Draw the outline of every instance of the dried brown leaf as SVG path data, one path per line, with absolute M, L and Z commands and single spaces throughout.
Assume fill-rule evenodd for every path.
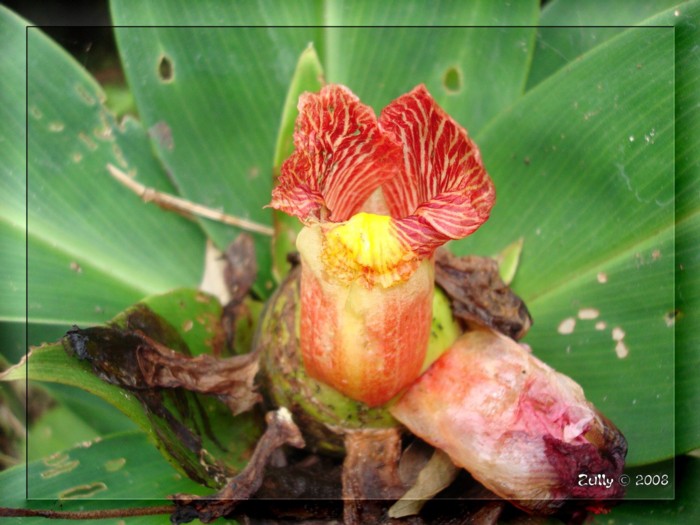
M 132 311 L 125 323 L 129 327 L 137 326 L 147 331 L 150 336 L 146 336 L 140 330 L 124 329 L 114 326 L 83 329 L 75 327 L 66 334 L 62 341 L 65 351 L 89 363 L 95 375 L 107 382 L 130 391 L 141 403 L 154 431 L 171 457 L 192 479 L 209 486 L 221 485 L 230 473 L 228 468 L 218 461 L 209 461 L 201 440 L 206 437 L 220 450 L 226 450 L 211 430 L 208 416 L 194 394 L 181 389 L 161 389 L 150 384 L 139 365 L 137 355 L 153 346 L 154 337 L 169 342 L 187 352 L 187 346 L 174 336 L 174 330 L 146 307 L 139 306 Z
M 254 379 L 258 369 L 258 355 L 253 353 L 221 359 L 206 353 L 193 358 L 174 351 L 142 334 L 138 334 L 147 344 L 140 347 L 136 355 L 140 369 L 148 386 L 166 388 L 179 388 L 210 395 L 215 395 L 228 406 L 234 415 L 247 411 L 262 398 L 255 390 Z
M 215 495 L 202 497 L 184 494 L 177 494 L 172 497 L 176 508 L 170 519 L 176 525 L 198 519 L 204 523 L 209 523 L 219 518 L 231 514 L 239 503 L 251 497 L 262 485 L 266 466 L 273 453 L 280 447 L 287 444 L 301 449 L 305 444 L 300 432 L 287 409 L 281 408 L 276 411 L 266 413 L 267 429 L 258 442 L 249 463 L 242 472 L 230 480 L 224 488 Z
M 501 279 L 497 262 L 489 258 L 474 256 L 457 257 L 445 249 L 438 249 L 436 253 L 435 279 L 437 284 L 442 288 L 451 300 L 454 316 L 468 324 L 473 323 L 492 328 L 516 340 L 522 338 L 527 332 L 532 324 L 532 320 L 525 304 Z

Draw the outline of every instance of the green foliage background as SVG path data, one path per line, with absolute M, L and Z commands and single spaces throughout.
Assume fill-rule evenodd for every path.
M 0 136 L 0 252 L 6 262 L 0 275 L 1 355 L 15 363 L 24 351 L 25 298 L 30 344 L 56 340 L 72 325 L 101 324 L 144 297 L 200 283 L 207 237 L 223 249 L 239 232 L 234 228 L 204 220 L 190 221 L 144 203 L 107 174 L 106 164 L 113 163 L 145 185 L 270 225 L 269 199 L 280 119 L 299 55 L 312 42 L 328 82 L 344 83 L 376 110 L 421 82 L 476 140 L 499 194 L 491 220 L 472 237 L 449 246 L 456 253 L 494 254 L 522 237 L 522 259 L 512 287 L 525 299 L 536 323 L 526 339 L 536 355 L 581 383 L 590 399 L 623 430 L 630 444 L 629 464 L 672 472 L 673 462 L 659 463 L 699 447 L 700 426 L 695 415 L 700 396 L 694 374 L 698 364 L 698 310 L 700 138 L 700 62 L 697 57 L 699 2 L 549 2 L 543 10 L 536 1 L 442 2 L 439 8 L 420 2 L 264 1 L 231 4 L 158 0 L 137 3 L 113 0 L 111 7 L 119 53 L 139 117 L 117 117 L 106 107 L 104 89 L 58 45 L 0 6 L 1 73 Z M 172 492 L 194 490 L 185 478 L 171 484 L 178 474 L 145 444 L 145 435 L 108 404 L 50 385 L 58 404 L 30 431 L 30 440 L 43 443 L 29 458 L 39 463 L 45 452 L 65 449 L 56 429 L 75 420 L 75 441 L 101 436 L 102 444 L 68 455 L 88 454 L 93 464 L 109 462 L 107 442 L 142 443 L 122 447 L 138 487 L 114 483 L 95 497 L 130 498 L 147 493 L 158 499 Z M 256 235 L 260 274 L 254 290 L 264 298 L 275 288 L 271 239 Z M 51 487 L 37 477 L 35 497 L 56 498 L 65 487 L 82 484 L 82 466 L 56 477 L 66 484 Z M 628 503 L 613 513 L 641 524 L 655 507 Z M 628 356 L 619 358 L 611 330 L 622 328 Z M 0 474 L 0 485 L 7 488 L 23 472 L 20 466 Z M 697 459 L 688 459 L 679 470 L 686 480 L 697 472 Z M 567 318 L 577 319 L 573 334 L 561 334 L 558 327 Z M 581 309 L 596 309 L 595 320 L 577 318 Z M 677 496 L 685 495 L 690 481 L 676 485 Z M 57 372 L 42 380 L 69 382 Z M 682 507 L 665 504 L 671 516 Z M 598 25 L 642 27 L 556 27 Z M 164 62 L 173 69 L 164 79 Z

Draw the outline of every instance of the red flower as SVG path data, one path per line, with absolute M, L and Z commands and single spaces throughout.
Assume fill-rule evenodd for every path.
M 487 220 L 495 199 L 494 185 L 484 169 L 478 150 L 465 131 L 437 105 L 423 85 L 391 102 L 376 120 L 374 113 L 343 85 L 328 85 L 317 94 L 302 94 L 294 139 L 296 150 L 282 166 L 278 186 L 273 190 L 271 206 L 298 217 L 305 225 L 296 242 L 302 258 L 302 311 L 301 342 L 303 359 L 310 374 L 353 398 L 375 405 L 384 403 L 417 378 L 423 362 L 430 328 L 433 287 L 433 251 L 449 240 L 468 236 Z

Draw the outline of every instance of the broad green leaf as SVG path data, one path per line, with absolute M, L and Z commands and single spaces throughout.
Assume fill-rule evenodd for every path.
M 221 209 L 228 214 L 270 225 L 271 211 L 263 208 L 270 200 L 272 164 L 276 136 L 284 99 L 297 57 L 313 37 L 313 30 L 276 28 L 120 28 L 116 32 L 124 68 L 145 126 L 150 130 L 154 148 L 183 197 L 211 208 Z M 270 238 L 254 233 L 259 269 L 256 292 L 264 297 L 272 290 Z M 201 225 L 221 250 L 238 235 L 237 229 L 202 219 Z M 112 5 L 116 23 L 122 25 L 124 16 L 138 16 L 138 8 L 151 9 L 147 4 L 123 5 L 117 2 Z M 181 9 L 174 1 L 152 12 L 167 20 L 169 11 Z
M 194 356 L 206 353 L 212 354 L 221 351 L 219 347 L 223 342 L 223 337 L 221 325 L 222 306 L 214 297 L 194 290 L 184 289 L 178 289 L 165 294 L 156 295 L 144 299 L 140 302 L 147 306 L 176 329 L 178 335 L 187 346 L 190 352 Z M 115 319 L 118 323 L 120 318 Z
M 1 324 L 0 333 L 0 351 L 7 359 L 11 363 L 16 363 L 25 356 L 29 347 L 34 346 L 39 346 L 44 343 L 51 342 L 58 340 L 70 329 L 72 325 L 66 324 L 44 324 L 17 322 L 5 322 Z M 30 338 L 25 340 L 26 335 Z
M 458 252 L 494 253 L 521 236 L 524 240 L 521 262 L 512 286 L 526 302 L 535 322 L 526 340 L 538 356 L 581 383 L 590 399 L 620 427 L 629 441 L 629 464 L 635 465 L 673 456 L 674 331 L 665 320 L 673 310 L 674 206 L 673 78 L 674 74 L 673 32 L 671 28 L 629 29 L 535 87 L 476 137 L 487 168 L 497 184 L 497 202 L 490 220 L 473 237 L 452 246 Z M 623 347 L 614 338 L 618 326 L 624 332 Z M 674 17 L 672 11 L 657 22 L 666 23 Z M 574 333 L 567 333 L 575 319 Z
M 135 302 L 145 295 L 144 286 L 135 278 L 129 282 L 114 277 L 109 270 L 95 264 L 92 255 L 78 256 L 67 251 L 61 246 L 31 234 L 27 240 L 29 293 L 28 297 L 29 317 L 32 324 L 29 331 L 30 340 L 37 339 L 33 334 L 33 326 L 57 325 L 62 328 L 74 324 L 92 324 L 111 318 L 125 307 Z M 116 260 L 120 255 L 112 254 Z
M 697 21 L 700 17 L 700 2 L 679 6 L 675 32 L 676 60 L 675 92 L 676 96 L 676 193 L 677 197 L 676 216 L 676 264 L 675 268 L 676 286 L 676 341 L 677 345 L 676 392 L 676 449 L 678 453 L 691 450 L 700 446 L 700 420 L 697 416 L 697 410 L 700 405 L 700 386 L 696 372 L 700 366 L 700 280 L 700 217 L 698 202 L 700 191 L 700 63 L 697 59 L 697 44 L 700 32 Z
M 4 321 L 10 320 L 24 322 L 25 318 L 26 278 L 26 253 L 24 228 L 15 225 L 0 221 L 0 259 L 7 262 L 2 277 L 2 287 L 0 293 L 0 318 Z M 3 173 L 2 177 L 9 176 Z
M 662 475 L 674 471 L 673 462 L 669 461 L 649 466 L 639 470 L 640 478 L 636 476 L 637 472 L 631 472 L 631 478 L 630 493 L 637 489 L 647 490 L 647 495 L 644 501 L 630 501 L 624 502 L 613 510 L 610 515 L 598 515 L 593 519 L 593 523 L 603 525 L 610 525 L 610 522 L 639 525 L 673 524 L 680 523 L 697 523 L 700 519 L 700 502 L 697 496 L 700 489 L 700 460 L 696 457 L 680 457 L 676 460 L 675 475 L 675 497 L 667 501 L 660 501 L 649 493 L 648 489 L 653 487 L 654 475 Z M 646 474 L 652 477 L 645 480 Z M 641 486 L 635 488 L 636 483 Z
M 132 394 L 124 393 L 117 387 L 104 382 L 97 378 L 86 364 L 78 362 L 66 354 L 60 342 L 35 347 L 31 350 L 26 367 L 24 361 L 9 369 L 0 376 L 0 380 L 7 381 L 25 380 L 28 376 L 32 381 L 47 382 L 58 382 L 62 384 L 81 388 L 101 398 L 114 406 L 134 421 L 140 428 L 154 439 L 153 429 L 144 414 L 140 404 Z
M 152 446 L 146 435 L 140 432 L 130 432 L 84 443 L 77 447 L 60 451 L 18 467 L 0 473 L 0 490 L 3 495 L 3 506 L 27 508 L 52 508 L 56 510 L 92 510 L 136 507 L 167 504 L 167 496 L 180 492 L 204 495 L 211 491 L 182 476 L 168 464 Z M 170 523 L 167 516 L 129 519 L 127 523 Z M 46 519 L 36 518 L 32 519 L 24 518 L 22 524 L 45 523 Z M 31 501 L 25 499 L 25 487 L 29 488 L 28 493 Z
M 52 454 L 59 450 L 71 448 L 81 443 L 90 442 L 96 438 L 101 437 L 98 431 L 79 418 L 75 412 L 62 405 L 58 405 L 44 413 L 29 430 L 27 438 L 27 460 L 32 461 Z
M 561 68 L 575 60 L 589 50 L 624 31 L 626 27 L 608 27 L 612 26 L 629 26 L 641 24 L 649 17 L 682 3 L 680 0 L 618 0 L 611 2 L 604 0 L 590 0 L 583 2 L 568 0 L 554 0 L 547 3 L 541 13 L 540 26 L 537 31 L 537 40 L 527 83 L 529 89 Z
M 26 182 L 25 178 L 26 166 L 25 150 L 26 140 L 25 113 L 26 102 L 25 73 L 26 67 L 25 52 L 25 34 L 22 20 L 0 4 L 0 46 L 3 50 L 0 60 L 0 92 L 2 96 L 0 107 L 0 159 L 0 198 L 4 204 L 0 210 L 0 256 L 4 262 L 2 275 L 0 273 L 0 320 L 12 319 L 24 321 L 26 290 L 26 252 L 24 244 Z M 11 215 L 5 214 L 4 209 L 11 204 L 16 207 L 16 213 Z
M 4 322 L 0 324 L 0 354 L 8 363 L 17 363 L 26 352 L 26 325 L 23 323 L 12 323 Z
M 136 26 L 147 25 L 156 21 L 161 25 L 178 26 L 208 26 L 212 27 L 235 26 L 288 26 L 321 25 L 325 2 L 318 0 L 299 0 L 293 3 L 276 0 L 258 0 L 254 2 L 242 2 L 224 6 L 217 0 L 202 0 L 194 3 L 183 0 L 152 0 L 146 5 L 133 5 L 127 0 L 111 0 L 110 5 L 113 21 L 128 26 Z M 297 56 L 290 58 L 295 61 Z
M 424 83 L 440 105 L 474 135 L 495 115 L 520 97 L 523 91 L 534 44 L 535 30 L 539 15 L 538 2 L 531 0 L 517 2 L 482 0 L 468 3 L 457 1 L 441 2 L 440 7 L 424 2 L 327 1 L 324 22 L 330 26 L 388 26 L 405 25 L 422 27 L 327 27 L 324 33 L 325 41 L 322 59 L 328 81 L 347 85 L 367 104 L 379 111 L 392 100 L 414 88 L 417 84 Z M 490 26 L 495 23 L 506 27 L 458 27 L 454 26 Z M 452 27 L 434 28 L 429 25 L 448 25 Z
M 294 152 L 293 136 L 295 123 L 298 113 L 297 106 L 299 97 L 304 91 L 314 92 L 319 91 L 323 85 L 323 71 L 314 48 L 311 44 L 301 55 L 292 78 L 285 102 L 275 151 L 273 167 L 273 182 L 276 183 L 282 163 Z M 282 282 L 289 269 L 290 265 L 287 259 L 287 254 L 296 251 L 296 237 L 301 228 L 301 224 L 298 219 L 277 210 L 273 210 L 273 221 L 275 232 L 272 245 L 273 255 L 273 275 L 278 283 Z
M 136 424 L 124 414 L 101 398 L 82 389 L 57 383 L 43 383 L 42 385 L 57 402 L 71 411 L 84 422 L 96 430 L 100 436 L 134 430 L 138 428 Z
M 175 286 L 196 284 L 201 270 L 204 238 L 197 226 L 181 218 L 146 205 L 106 174 L 106 164 L 112 163 L 158 189 L 172 191 L 172 186 L 150 151 L 150 142 L 144 129 L 131 118 L 118 123 L 103 105 L 104 95 L 93 79 L 61 49 L 35 28 L 28 29 L 25 41 L 25 22 L 2 9 L 0 17 L 7 46 L 2 65 L 3 93 L 14 94 L 13 103 L 3 104 L 3 117 L 0 121 L 5 175 L 0 180 L 0 195 L 4 196 L 5 205 L 0 212 L 3 235 L 2 250 L 22 265 L 20 242 L 24 221 L 24 112 L 20 107 L 21 94 L 16 90 L 27 83 L 28 137 L 28 231 L 29 237 L 28 294 L 29 316 L 42 322 L 65 323 L 69 314 L 64 299 L 70 297 L 70 321 L 99 322 L 146 294 L 166 290 Z M 24 301 L 9 300 L 0 302 L 0 319 L 21 321 Z M 25 289 L 16 282 L 23 270 L 14 269 L 6 275 L 8 286 L 2 288 L 17 297 Z

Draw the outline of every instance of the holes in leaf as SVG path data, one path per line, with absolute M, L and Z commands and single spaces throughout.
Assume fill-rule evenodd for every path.
M 444 87 L 447 92 L 452 94 L 457 93 L 461 90 L 462 86 L 462 74 L 460 70 L 456 67 L 449 67 L 445 72 L 443 76 L 442 82 Z
M 174 65 L 171 59 L 166 55 L 161 55 L 158 65 L 158 73 L 159 77 L 162 82 L 171 82 L 174 77 Z
M 664 321 L 667 327 L 671 327 L 674 326 L 677 319 L 681 317 L 681 311 L 677 309 L 667 312 L 664 316 Z

